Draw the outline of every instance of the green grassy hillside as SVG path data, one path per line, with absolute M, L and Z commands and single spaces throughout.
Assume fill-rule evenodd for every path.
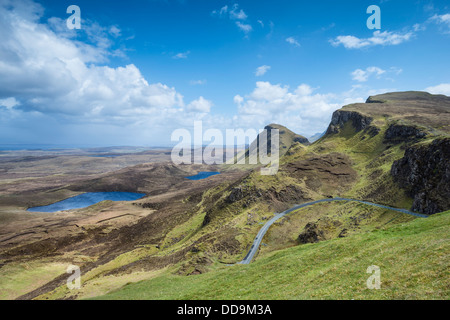
M 167 274 L 149 280 L 127 285 L 121 289 L 97 299 L 450 299 L 450 277 L 449 237 L 450 211 L 429 218 L 416 220 L 369 233 L 353 235 L 347 238 L 335 239 L 318 243 L 299 246 L 279 251 L 246 266 L 240 265 L 219 268 L 206 274 L 186 277 Z M 368 290 L 366 283 L 371 274 L 366 273 L 368 266 L 377 265 L 381 268 L 381 288 L 377 290 Z

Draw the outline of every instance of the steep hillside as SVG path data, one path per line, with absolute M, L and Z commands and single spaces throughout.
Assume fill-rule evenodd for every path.
M 356 137 L 361 137 L 360 152 L 367 149 L 366 143 L 372 151 L 380 150 L 379 160 L 385 162 L 384 171 L 373 171 L 375 160 L 379 157 L 372 155 L 371 160 L 372 165 L 364 168 L 371 171 L 370 181 L 376 184 L 380 181 L 375 175 L 385 175 L 384 184 L 391 178 L 386 176 L 389 168 L 389 174 L 393 179 L 396 186 L 404 189 L 408 197 L 413 198 L 412 210 L 429 214 L 440 212 L 448 209 L 450 204 L 449 200 L 450 188 L 448 183 L 450 175 L 450 98 L 442 95 L 433 95 L 423 92 L 401 92 L 385 94 L 368 98 L 366 104 L 355 104 L 347 106 L 335 112 L 327 133 L 328 138 L 333 139 L 333 135 L 340 136 L 345 136 L 346 124 L 350 123 L 355 133 L 350 140 L 357 144 Z M 367 185 L 366 191 L 373 190 L 378 194 L 382 194 L 380 187 L 376 190 Z M 363 193 L 363 197 L 375 199 L 372 195 Z M 376 141 L 382 136 L 382 141 Z
M 449 237 L 450 212 L 445 212 L 426 219 L 422 219 L 372 232 L 313 244 L 299 246 L 277 252 L 247 266 L 222 267 L 209 273 L 193 277 L 174 276 L 168 273 L 154 277 L 150 280 L 128 285 L 99 299 L 247 299 L 254 300 L 277 299 L 416 299 L 449 299 L 450 274 L 449 261 L 450 244 Z M 380 267 L 380 290 L 368 290 L 366 283 L 371 274 L 366 273 L 368 267 L 374 265 Z
M 450 143 L 450 138 L 438 138 L 429 143 L 416 145 L 408 148 L 405 153 L 404 157 L 399 160 L 395 161 L 391 169 L 391 174 L 401 187 L 405 188 L 410 196 L 414 198 L 414 202 L 412 208 L 415 211 L 431 214 L 445 210 L 450 207 Z

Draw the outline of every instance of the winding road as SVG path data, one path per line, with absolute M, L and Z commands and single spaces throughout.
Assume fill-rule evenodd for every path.
M 250 250 L 244 259 L 237 264 L 249 264 L 252 260 L 258 250 L 262 240 L 268 230 L 272 224 L 284 216 L 290 213 L 299 209 L 319 203 L 325 202 L 344 201 L 357 202 L 362 203 L 368 205 L 391 210 L 411 215 L 422 218 L 426 218 L 429 216 L 410 211 L 408 210 L 395 208 L 365 201 L 352 199 L 342 198 L 329 198 L 306 203 L 299 205 L 297 205 L 281 213 L 277 214 L 264 225 L 258 233 L 254 241 Z

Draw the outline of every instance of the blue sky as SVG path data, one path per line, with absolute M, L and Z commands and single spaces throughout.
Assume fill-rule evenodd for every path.
M 326 129 L 333 111 L 348 103 L 364 101 L 369 95 L 390 91 L 421 90 L 450 95 L 450 7 L 447 1 L 404 1 L 398 0 L 344 1 L 263 1 L 167 0 L 92 1 L 78 0 L 62 1 L 0 0 L 0 144 L 52 144 L 82 146 L 131 145 L 171 145 L 170 135 L 177 128 L 191 128 L 196 120 L 202 120 L 205 128 L 231 129 L 242 128 L 260 129 L 270 123 L 280 123 L 301 134 L 309 136 Z M 74 4 L 81 8 L 81 30 L 69 30 L 66 25 L 67 7 Z M 369 30 L 365 24 L 369 16 L 365 11 L 369 5 L 378 5 L 381 10 L 381 30 Z

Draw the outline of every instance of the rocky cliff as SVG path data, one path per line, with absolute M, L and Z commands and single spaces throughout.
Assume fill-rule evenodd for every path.
M 352 124 L 356 131 L 358 132 L 365 129 L 370 126 L 374 118 L 363 115 L 359 112 L 343 110 L 338 110 L 333 113 L 331 122 L 326 133 L 329 134 L 339 133 L 340 131 L 349 120 Z
M 386 130 L 385 137 L 385 142 L 390 142 L 395 144 L 405 142 L 417 141 L 423 138 L 427 135 L 425 131 L 419 128 L 414 126 L 408 125 L 393 124 Z
M 391 174 L 402 188 L 406 189 L 409 194 L 414 200 L 412 210 L 428 214 L 433 214 L 450 209 L 450 138 L 437 139 L 428 145 L 416 146 L 412 146 L 407 149 L 403 158 L 393 163 L 391 170 Z

